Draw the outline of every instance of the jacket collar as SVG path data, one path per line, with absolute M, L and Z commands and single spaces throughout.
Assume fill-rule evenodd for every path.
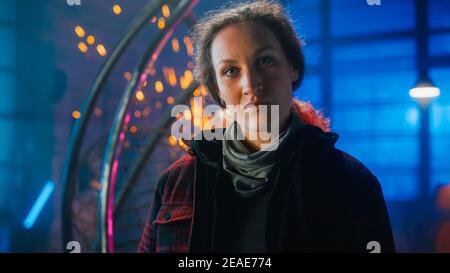
M 314 150 L 317 148 L 325 149 L 326 150 L 333 149 L 339 137 L 338 133 L 329 132 L 325 132 L 318 127 L 310 124 L 306 124 L 298 128 L 297 133 L 299 137 L 295 149 L 297 150 L 304 146 L 306 149 L 310 148 Z M 202 137 L 201 139 L 197 137 L 197 139 L 184 141 L 189 147 L 190 153 L 195 155 L 204 163 L 214 168 L 218 169 L 222 167 L 223 156 L 222 151 L 222 140 L 207 140 Z M 208 134 L 214 134 L 219 129 L 219 134 L 223 137 L 225 130 L 224 128 L 219 128 L 215 129 L 209 130 Z M 203 130 L 200 134 L 204 134 Z

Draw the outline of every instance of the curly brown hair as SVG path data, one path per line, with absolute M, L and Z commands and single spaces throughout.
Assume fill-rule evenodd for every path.
M 250 21 L 263 23 L 267 27 L 272 30 L 278 40 L 289 63 L 298 71 L 299 75 L 298 79 L 292 83 L 292 90 L 298 89 L 304 77 L 305 63 L 301 46 L 302 42 L 295 31 L 290 18 L 283 7 L 278 3 L 274 1 L 264 0 L 259 0 L 255 2 L 245 2 L 230 4 L 218 10 L 211 11 L 193 27 L 191 35 L 195 45 L 194 66 L 194 77 L 198 82 L 206 87 L 213 98 L 221 107 L 226 107 L 220 98 L 211 57 L 211 49 L 212 43 L 217 33 L 224 28 L 232 24 L 240 23 Z

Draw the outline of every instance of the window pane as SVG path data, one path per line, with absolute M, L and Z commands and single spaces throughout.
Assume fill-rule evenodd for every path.
M 303 82 L 299 89 L 298 89 L 294 92 L 294 96 L 299 99 L 303 101 L 308 101 L 312 103 L 315 108 L 320 108 L 321 88 L 320 80 L 318 75 L 310 75 L 306 74 Z
M 429 12 L 429 23 L 432 29 L 433 28 L 441 28 L 450 27 L 450 1 L 446 0 L 427 0 L 427 2 L 429 6 L 428 10 Z
M 388 0 L 390 1 L 381 0 L 381 5 L 368 5 L 365 0 L 358 1 L 352 0 L 335 0 L 330 1 L 331 23 L 332 36 L 341 36 L 362 35 L 410 30 L 415 26 L 415 9 L 414 2 L 409 0 Z M 399 18 L 399 13 L 402 16 Z
M 410 101 L 408 90 L 413 86 L 417 79 L 416 71 L 406 71 L 404 72 L 374 72 L 370 74 L 352 75 L 340 75 L 340 73 L 335 73 L 334 75 L 332 99 L 335 105 L 348 102 L 373 102 L 382 101 L 386 102 L 391 101 Z
M 447 174 L 448 178 L 447 180 L 450 180 L 450 169 L 449 156 L 450 146 L 449 135 L 446 135 L 446 138 L 441 137 L 433 136 L 431 150 L 432 148 L 432 164 L 435 169 L 439 169 Z
M 11 22 L 14 21 L 15 15 L 15 0 L 1 0 L 0 17 L 0 21 L 7 21 Z
M 445 34 L 434 35 L 429 38 L 429 54 L 432 56 L 437 56 L 450 55 L 450 33 L 443 33 Z
M 13 146 L 14 124 L 14 122 L 10 119 L 0 119 L 0 129 L 2 133 L 1 135 L 0 133 L 0 143 L 2 143 L 2 145 L 0 145 L 0 162 L 3 163 L 7 162 L 11 162 L 11 156 L 10 151 Z
M 415 63 L 410 59 L 414 59 L 416 49 L 415 46 L 414 40 L 410 39 L 405 40 L 395 40 L 363 43 L 350 46 L 343 46 L 335 48 L 333 54 L 332 59 L 336 73 L 343 70 L 354 71 L 359 71 L 366 68 L 371 69 L 374 62 L 380 70 L 397 70 L 403 68 L 415 68 Z M 356 69 L 351 70 L 352 67 Z
M 408 91 L 415 83 L 417 79 L 415 68 L 415 45 L 413 40 L 394 40 L 393 41 L 366 43 L 353 46 L 345 46 L 336 48 L 333 52 L 332 58 L 333 82 L 333 103 L 338 104 L 345 102 L 366 101 L 368 102 L 393 100 L 391 101 L 409 101 Z
M 365 163 L 368 167 L 380 169 L 383 168 L 408 168 L 415 167 L 418 157 L 418 148 L 417 139 L 415 136 L 407 137 L 389 137 L 355 138 L 348 134 L 340 134 L 340 139 L 337 143 L 337 147 L 354 156 L 359 160 Z
M 415 173 L 411 172 L 410 174 L 384 174 L 383 172 L 379 172 L 377 176 L 382 186 L 383 193 L 386 200 L 391 201 L 406 201 L 414 199 L 418 196 L 418 188 L 417 179 Z
M 299 35 L 307 41 L 311 39 L 317 39 L 320 35 L 321 24 L 320 15 L 320 9 L 319 5 L 320 1 L 309 1 L 302 0 L 298 1 L 292 1 L 286 6 L 294 22 L 294 27 Z
M 0 114 L 5 113 L 11 113 L 15 107 L 14 97 L 15 91 L 15 78 L 13 74 L 5 73 L 0 73 Z
M 417 132 L 419 125 L 417 108 L 414 102 L 404 103 L 405 104 L 379 106 L 375 107 L 368 105 L 367 106 L 355 107 L 350 106 L 344 107 L 334 108 L 333 117 L 331 124 L 335 131 L 340 132 L 362 132 L 367 133 L 371 131 L 377 134 L 388 133 L 392 134 L 393 133 L 412 134 Z
M 441 92 L 440 96 L 436 100 L 436 102 L 444 101 L 448 103 L 450 100 L 450 67 L 443 67 L 441 68 L 434 68 L 430 70 L 430 75 L 432 80 L 436 86 L 440 88 Z
M 430 113 L 431 119 L 430 125 L 432 133 L 438 137 L 441 135 L 445 135 L 446 137 L 450 137 L 450 101 L 445 102 L 438 99 L 432 104 Z M 449 141 L 450 143 L 450 138 Z
M 12 28 L 2 27 L 0 25 L 0 68 L 3 67 L 10 67 L 15 65 L 15 45 L 14 41 L 15 41 L 14 31 Z
M 440 96 L 433 101 L 430 112 L 431 120 L 430 124 L 432 133 L 436 138 L 440 138 L 446 136 L 450 134 L 450 72 L 450 67 L 444 67 L 442 68 L 436 68 L 431 70 L 430 73 L 431 78 L 435 85 L 440 88 Z
M 432 166 L 432 191 L 434 191 L 438 185 L 445 183 L 450 183 L 450 133 L 450 67 L 444 67 L 440 68 L 435 68 L 430 71 L 431 78 L 436 86 L 440 88 L 441 94 L 438 98 L 436 98 L 432 104 L 430 111 L 431 142 Z
M 446 185 L 450 184 L 450 178 L 448 170 L 436 169 L 434 170 L 433 171 L 431 177 L 431 187 L 430 194 L 435 194 L 435 191 L 436 193 L 438 187 L 442 185 Z
M 306 71 L 312 73 L 317 73 L 321 71 L 317 70 L 321 63 L 321 57 L 320 46 L 316 45 L 311 45 L 307 44 L 303 48 L 302 47 L 306 65 Z

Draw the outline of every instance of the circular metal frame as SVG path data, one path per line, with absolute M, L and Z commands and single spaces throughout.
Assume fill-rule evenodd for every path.
M 185 19 L 191 25 L 195 20 L 190 13 L 199 0 L 185 0 L 179 1 L 169 0 L 168 3 L 177 3 L 173 13 L 167 22 L 167 28 L 157 34 L 150 44 L 133 73 L 118 106 L 106 149 L 101 178 L 102 187 L 99 202 L 99 225 L 101 248 L 102 252 L 114 252 L 113 231 L 113 219 L 116 206 L 120 207 L 127 194 L 133 185 L 142 167 L 154 149 L 162 134 L 156 134 L 151 137 L 139 159 L 134 163 L 130 173 L 127 178 L 124 189 L 120 192 L 118 201 L 114 203 L 114 193 L 115 177 L 113 173 L 114 164 L 117 160 L 120 153 L 121 134 L 128 124 L 126 113 L 133 91 L 145 78 L 145 68 L 153 66 L 159 55 L 164 45 L 173 33 L 174 29 Z M 62 174 L 62 241 L 64 251 L 66 243 L 72 240 L 73 236 L 72 228 L 73 224 L 71 202 L 74 197 L 75 187 L 74 174 L 77 167 L 77 161 L 80 152 L 84 134 L 88 123 L 88 119 L 106 81 L 120 58 L 139 32 L 164 4 L 162 0 L 152 0 L 133 20 L 122 38 L 116 46 L 98 74 L 85 101 L 81 110 L 82 117 L 75 121 Z M 168 111 L 158 124 L 158 128 L 165 128 L 171 122 L 170 111 Z M 175 98 L 175 103 L 181 103 L 187 100 L 192 96 L 192 92 L 183 92 Z

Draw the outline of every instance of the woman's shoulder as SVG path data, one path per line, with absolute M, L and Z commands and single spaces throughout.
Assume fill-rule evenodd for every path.
M 191 168 L 193 168 L 195 165 L 195 158 L 191 153 L 187 153 L 171 164 L 165 171 L 166 172 L 182 171 L 182 169 Z
M 373 175 L 367 166 L 363 164 L 360 160 L 346 152 L 341 150 L 337 150 L 341 153 L 345 167 L 347 170 L 364 173 L 371 174 Z
M 379 181 L 376 175 L 364 164 L 358 159 L 348 153 L 341 150 L 337 150 L 341 154 L 342 162 L 344 179 L 353 189 L 365 192 L 381 192 L 381 186 Z
M 195 157 L 189 153 L 184 155 L 180 158 L 171 164 L 164 172 L 165 173 L 166 173 L 168 177 L 184 177 L 191 176 L 194 174 L 195 168 Z
M 186 191 L 190 189 L 195 179 L 195 157 L 189 154 L 186 154 L 174 162 L 167 168 L 165 169 L 158 182 L 158 188 L 161 193 L 166 192 L 171 192 L 181 190 Z

